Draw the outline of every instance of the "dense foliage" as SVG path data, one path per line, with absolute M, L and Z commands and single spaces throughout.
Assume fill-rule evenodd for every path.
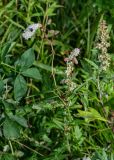
M 0 160 L 63 160 L 114 160 L 114 111 L 114 45 L 114 31 L 113 27 L 114 21 L 114 0 L 109 0 L 61 0 L 2 0 L 0 3 Z M 33 30 L 34 23 L 37 30 Z M 30 26 L 33 25 L 31 30 Z M 36 25 L 39 24 L 40 28 Z

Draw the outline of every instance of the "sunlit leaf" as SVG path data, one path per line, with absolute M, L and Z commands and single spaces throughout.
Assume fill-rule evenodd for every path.
M 90 109 L 86 111 L 78 110 L 79 114 L 78 112 L 78 116 L 85 118 L 85 120 L 89 122 L 92 121 L 96 120 L 105 121 L 106 123 L 107 120 L 103 117 L 102 117 L 98 111 L 93 108 L 90 108 Z

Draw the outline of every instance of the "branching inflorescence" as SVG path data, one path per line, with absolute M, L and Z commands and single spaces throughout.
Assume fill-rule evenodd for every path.
M 110 47 L 110 41 L 109 43 L 110 38 L 107 25 L 105 20 L 101 20 L 99 24 L 99 26 L 97 36 L 97 41 L 96 48 L 98 48 L 100 52 L 100 56 L 99 54 L 98 58 L 101 64 L 101 70 L 102 70 L 106 71 L 110 64 L 110 55 L 106 52 L 108 52 L 108 47 Z
M 76 84 L 72 81 L 72 75 L 74 68 L 74 64 L 78 64 L 77 57 L 80 53 L 80 50 L 77 48 L 76 48 L 70 53 L 69 57 L 64 59 L 65 63 L 66 61 L 67 67 L 67 68 L 65 72 L 66 73 L 66 77 L 65 82 L 67 85 L 70 91 L 72 91 L 76 88 Z

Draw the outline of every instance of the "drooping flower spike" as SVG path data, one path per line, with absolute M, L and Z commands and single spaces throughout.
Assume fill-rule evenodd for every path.
M 22 37 L 26 40 L 27 40 L 32 37 L 35 33 L 37 29 L 41 28 L 43 26 L 39 23 L 34 23 L 36 24 L 29 25 L 25 31 L 23 32 Z

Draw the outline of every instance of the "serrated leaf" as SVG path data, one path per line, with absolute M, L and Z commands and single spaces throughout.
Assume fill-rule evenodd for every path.
M 36 79 L 37 80 L 42 80 L 41 74 L 40 73 L 38 69 L 36 68 L 30 68 L 22 72 L 23 76 L 24 76 Z
M 26 94 L 27 90 L 27 84 L 24 78 L 22 77 L 24 76 L 18 75 L 15 80 L 14 85 L 14 97 L 16 101 L 18 101 Z
M 106 123 L 107 120 L 103 117 L 102 117 L 98 111 L 93 108 L 91 108 L 87 111 L 78 110 L 79 114 L 77 114 L 81 117 L 86 118 L 84 119 L 88 122 L 96 120 L 105 121 Z
M 14 121 L 15 121 L 19 124 L 24 127 L 28 127 L 26 119 L 24 117 L 20 117 L 16 115 L 9 115 L 9 118 Z
M 77 140 L 80 140 L 81 136 L 82 138 L 82 133 L 80 128 L 78 128 L 80 127 L 76 125 L 74 128 L 74 130 L 75 136 Z
M 16 61 L 15 65 L 19 67 L 21 72 L 22 71 L 23 71 L 27 69 L 32 66 L 32 65 L 35 60 L 35 56 L 34 52 L 32 48 L 29 49 L 22 54 L 21 58 Z
M 3 128 L 3 133 L 5 137 L 5 138 L 10 139 L 16 139 L 20 137 L 20 129 L 19 125 L 15 122 L 13 121 L 8 118 L 4 121 Z

